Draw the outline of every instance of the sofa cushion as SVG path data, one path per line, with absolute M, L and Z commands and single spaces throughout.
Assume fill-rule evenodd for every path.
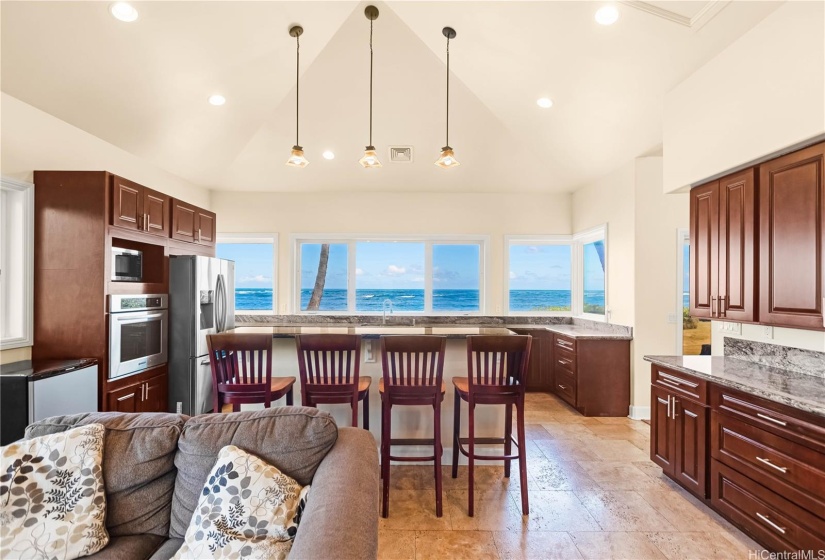
M 156 535 L 131 535 L 112 538 L 104 549 L 97 553 L 86 557 L 89 560 L 147 560 L 153 556 L 165 540 L 164 538 Z
M 183 544 L 183 539 L 169 539 L 163 543 L 159 549 L 151 556 L 150 560 L 170 560 L 180 548 Z
M 0 555 L 4 558 L 34 558 L 34 550 L 43 557 L 64 560 L 71 560 L 92 554 L 104 548 L 109 539 L 105 526 L 105 496 L 102 469 L 103 444 L 105 429 L 101 424 L 92 424 L 67 431 L 13 443 L 0 449 L 0 520 Z
M 103 474 L 106 492 L 107 510 L 106 523 L 110 536 L 150 534 L 168 538 L 171 505 L 176 473 L 174 462 L 178 439 L 188 416 L 172 414 L 133 414 L 109 412 L 105 413 L 88 413 L 48 418 L 30 425 L 26 431 L 26 437 L 30 438 L 64 431 L 76 426 L 98 423 L 106 428 L 103 458 Z
M 178 469 L 172 505 L 172 515 L 169 536 L 173 538 L 183 538 L 198 502 L 205 482 L 223 446 L 233 445 L 259 457 L 305 486 L 310 483 L 319 465 L 337 439 L 337 427 L 330 414 L 314 408 L 284 407 L 251 412 L 202 415 L 188 419 L 178 443 L 178 451 L 174 461 Z

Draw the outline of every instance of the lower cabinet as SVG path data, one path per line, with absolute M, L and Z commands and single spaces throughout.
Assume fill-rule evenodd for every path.
M 664 472 L 688 490 L 708 500 L 709 505 L 770 551 L 794 553 L 825 550 L 825 421 L 821 417 L 665 368 L 654 364 L 652 369 L 651 460 L 661 466 Z
M 664 472 L 694 494 L 703 499 L 707 498 L 707 464 L 708 456 L 707 447 L 708 413 L 706 390 L 695 392 L 702 385 L 699 381 L 680 373 L 676 374 L 654 366 L 651 396 L 652 409 L 651 420 L 651 460 L 661 466 Z M 690 396 L 697 397 L 693 400 L 686 395 L 686 391 L 691 391 Z M 665 386 L 666 382 L 672 386 Z
M 167 366 L 162 366 L 126 378 L 112 381 L 108 384 L 105 401 L 106 411 L 135 413 L 140 412 L 168 412 L 168 377 Z
M 614 417 L 625 417 L 629 415 L 630 397 L 630 340 L 606 339 L 576 338 L 554 333 L 552 346 L 553 380 L 555 393 L 585 416 Z
M 553 391 L 553 334 L 545 329 L 512 329 L 519 334 L 532 336 L 531 350 L 527 373 L 526 386 L 526 391 Z

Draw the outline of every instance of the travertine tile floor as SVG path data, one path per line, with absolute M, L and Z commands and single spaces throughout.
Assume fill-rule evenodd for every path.
M 432 466 L 393 466 L 391 476 L 390 517 L 379 521 L 379 559 L 576 559 L 749 559 L 749 552 L 762 548 L 660 472 L 660 468 L 648 460 L 649 425 L 625 418 L 584 418 L 553 395 L 530 393 L 527 399 L 526 412 L 530 516 L 521 516 L 517 465 L 514 461 L 511 480 L 504 479 L 502 463 L 483 463 L 476 471 L 476 512 L 473 518 L 467 516 L 467 467 L 461 467 L 458 479 L 451 479 L 448 466 L 444 468 L 444 517 L 435 517 Z

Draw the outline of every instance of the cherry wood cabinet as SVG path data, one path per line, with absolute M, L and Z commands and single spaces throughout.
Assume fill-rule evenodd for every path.
M 707 470 L 708 460 L 707 441 L 708 421 L 707 388 L 703 382 L 679 372 L 673 372 L 655 365 L 652 367 L 651 410 L 651 442 L 650 457 L 653 462 L 661 466 L 664 472 L 694 494 L 703 499 L 707 497 Z
M 215 213 L 173 198 L 172 207 L 172 238 L 177 240 L 204 245 L 214 246 L 216 241 L 216 217 Z
M 166 365 L 113 381 L 106 393 L 106 407 L 108 411 L 125 412 L 168 412 L 168 371 Z
M 630 340 L 612 339 L 574 338 L 553 332 L 553 354 L 554 390 L 557 395 L 585 416 L 624 417 L 629 414 L 630 396 Z
M 813 328 L 824 328 L 823 303 L 823 273 L 825 249 L 825 142 L 787 155 L 760 165 L 760 322 L 769 324 Z
M 112 207 L 111 222 L 113 226 L 163 237 L 169 237 L 170 197 L 164 194 L 118 176 L 112 176 Z
M 511 329 L 518 334 L 531 335 L 532 339 L 530 358 L 527 371 L 526 386 L 526 391 L 552 391 L 554 386 L 553 351 L 553 334 L 545 329 L 520 329 Z
M 734 321 L 753 321 L 755 317 L 756 292 L 755 287 L 755 223 L 756 201 L 755 170 L 751 168 L 691 190 L 691 219 L 690 224 L 691 246 L 690 270 L 691 316 L 705 318 L 717 318 Z

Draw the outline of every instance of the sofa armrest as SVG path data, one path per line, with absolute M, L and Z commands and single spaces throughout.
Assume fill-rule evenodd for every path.
M 333 556 L 338 559 L 377 559 L 378 531 L 379 463 L 375 439 L 369 432 L 362 429 L 345 427 L 339 429 L 338 438 L 334 446 L 321 462 L 312 481 L 309 496 L 289 558 L 293 560 L 328 558 Z

